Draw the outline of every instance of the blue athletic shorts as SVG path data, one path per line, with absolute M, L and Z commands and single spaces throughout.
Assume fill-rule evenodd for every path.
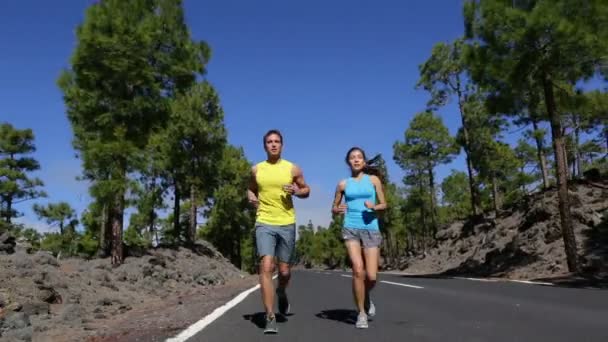
M 258 257 L 269 255 L 270 256 L 276 256 L 279 260 L 281 262 L 292 264 L 294 263 L 295 251 L 295 244 L 296 232 L 295 224 L 283 225 L 279 226 L 256 222 L 255 226 L 256 244 Z

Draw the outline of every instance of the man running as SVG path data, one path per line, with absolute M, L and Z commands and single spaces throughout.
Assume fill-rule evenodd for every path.
M 266 322 L 264 333 L 279 333 L 273 308 L 274 304 L 274 286 L 272 278 L 275 267 L 274 257 L 278 259 L 279 272 L 277 293 L 279 314 L 285 315 L 289 313 L 289 304 L 286 293 L 286 288 L 290 278 L 290 268 L 294 258 L 296 230 L 295 224 L 296 220 L 292 197 L 307 198 L 310 192 L 310 187 L 305 182 L 302 171 L 298 166 L 282 158 L 283 139 L 281 133 L 277 130 L 270 130 L 263 137 L 264 148 L 268 158 L 252 167 L 252 175 L 248 190 L 248 201 L 257 208 L 255 229 L 257 253 L 260 259 L 259 278 L 263 302 L 266 314 Z

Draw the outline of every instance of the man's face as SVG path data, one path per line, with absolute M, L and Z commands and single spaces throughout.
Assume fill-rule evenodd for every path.
M 273 157 L 277 157 L 281 155 L 282 149 L 282 143 L 281 138 L 279 135 L 275 134 L 270 134 L 270 135 L 266 137 L 265 144 L 265 149 L 268 155 Z

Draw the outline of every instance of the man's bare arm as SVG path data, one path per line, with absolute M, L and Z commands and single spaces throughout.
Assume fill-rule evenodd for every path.
M 257 195 L 258 195 L 258 191 L 257 187 L 256 176 L 257 169 L 256 166 L 253 166 L 250 174 L 248 188 L 247 193 L 247 197 L 250 204 L 257 208 L 259 203 Z
M 305 198 L 309 197 L 310 193 L 310 188 L 306 182 L 304 178 L 302 170 L 297 165 L 293 165 L 292 171 L 293 181 L 297 188 L 294 189 L 293 195 L 300 198 Z

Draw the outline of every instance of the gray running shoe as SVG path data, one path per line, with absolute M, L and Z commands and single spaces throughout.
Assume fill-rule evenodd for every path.
M 364 307 L 365 311 L 369 317 L 374 317 L 376 313 L 376 308 L 374 304 L 371 299 L 370 292 L 368 291 L 366 291 L 364 302 Z
M 278 332 L 278 328 L 275 315 L 271 317 L 267 316 L 266 317 L 266 323 L 264 331 L 264 334 L 277 334 Z
M 367 315 L 370 317 L 374 317 L 376 314 L 376 308 L 373 302 L 370 299 L 369 304 L 369 305 L 366 311 Z
M 288 315 L 290 312 L 290 305 L 284 288 L 277 288 L 276 293 L 277 293 L 278 301 L 278 306 L 279 312 L 283 315 Z
M 368 322 L 367 315 L 364 313 L 359 313 L 356 323 L 356 328 L 360 329 L 364 329 L 368 328 Z

